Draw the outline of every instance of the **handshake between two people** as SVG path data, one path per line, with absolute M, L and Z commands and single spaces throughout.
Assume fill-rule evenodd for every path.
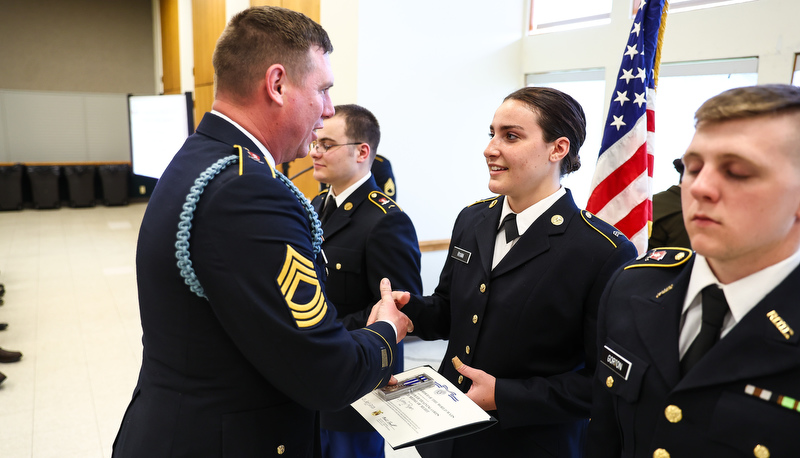
M 401 310 L 410 300 L 410 292 L 392 291 L 390 282 L 387 278 L 383 278 L 380 283 L 381 300 L 373 306 L 367 324 L 371 324 L 377 321 L 391 321 L 395 325 L 397 332 L 397 343 L 403 340 L 407 333 L 414 331 L 414 326 L 411 320 Z M 497 409 L 495 398 L 496 378 L 490 374 L 482 370 L 474 368 L 462 363 L 458 357 L 454 357 L 452 362 L 457 372 L 472 380 L 472 384 L 466 395 L 485 411 L 492 411 Z M 397 379 L 393 375 L 387 384 L 392 385 L 397 384 Z
M 401 291 L 392 291 L 390 282 L 387 278 L 383 278 L 380 283 L 380 290 L 381 298 L 379 302 L 374 305 L 368 318 L 367 325 L 380 321 L 388 321 L 394 324 L 397 332 L 397 343 L 401 342 L 408 332 L 412 332 L 414 328 L 413 323 L 400 309 L 410 301 L 410 293 Z

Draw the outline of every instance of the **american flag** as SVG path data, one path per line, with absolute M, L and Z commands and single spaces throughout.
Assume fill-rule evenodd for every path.
M 646 252 L 652 217 L 652 202 L 653 150 L 655 126 L 655 87 L 660 57 L 660 43 L 665 25 L 668 0 L 642 0 L 633 23 L 621 64 L 618 78 L 609 109 L 598 160 L 592 181 L 591 192 L 587 205 L 587 210 L 598 215 L 624 233 L 636 246 L 640 254 Z

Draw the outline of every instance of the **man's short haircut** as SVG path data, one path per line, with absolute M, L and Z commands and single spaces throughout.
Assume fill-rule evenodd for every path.
M 543 131 L 544 141 L 550 143 L 561 137 L 566 137 L 570 142 L 570 149 L 567 155 L 561 160 L 560 167 L 561 176 L 578 170 L 581 166 L 579 150 L 585 140 L 586 134 L 586 117 L 581 105 L 573 98 L 567 94 L 552 88 L 540 87 L 525 87 L 510 94 L 504 100 L 517 100 L 527 105 L 532 111 L 538 115 L 538 124 Z
M 380 126 L 375 116 L 367 109 L 361 106 L 353 104 L 335 106 L 335 116 L 343 116 L 345 121 L 345 133 L 350 141 L 367 143 L 371 148 L 370 160 L 374 160 L 380 141 Z
M 765 115 L 782 114 L 788 112 L 800 112 L 800 87 L 782 84 L 761 85 L 744 87 L 731 89 L 713 97 L 702 104 L 695 114 L 696 125 L 702 122 L 717 122 Z
M 286 69 L 288 78 L 295 83 L 301 82 L 312 67 L 308 51 L 313 47 L 317 47 L 327 53 L 332 53 L 333 47 L 327 34 L 321 26 L 303 14 L 280 7 L 259 6 L 246 9 L 235 15 L 230 21 L 217 42 L 212 61 L 215 73 L 215 91 L 221 90 L 243 100 L 250 96 L 258 83 L 264 79 L 267 69 L 274 64 L 282 64 Z

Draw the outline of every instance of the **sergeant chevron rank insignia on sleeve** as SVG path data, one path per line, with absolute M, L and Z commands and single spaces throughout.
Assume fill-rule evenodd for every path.
M 308 328 L 317 324 L 324 318 L 327 311 L 327 304 L 312 261 L 304 257 L 291 246 L 287 244 L 286 257 L 282 269 L 276 280 L 287 304 L 299 328 Z

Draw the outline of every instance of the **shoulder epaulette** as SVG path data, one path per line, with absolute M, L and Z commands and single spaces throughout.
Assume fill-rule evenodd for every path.
M 396 209 L 402 212 L 402 209 L 398 206 L 394 200 L 382 193 L 377 191 L 371 191 L 368 196 L 368 200 L 374 204 L 381 209 L 384 213 L 388 213 L 389 210 Z
M 255 162 L 259 164 L 268 166 L 270 170 L 272 177 L 276 178 L 275 171 L 270 162 L 259 153 L 253 152 L 247 148 L 239 145 L 234 145 L 234 150 L 239 156 L 239 176 L 243 175 L 246 164 L 251 164 L 251 161 Z M 246 161 L 245 162 L 245 158 L 250 160 Z
M 647 252 L 638 258 L 631 264 L 625 267 L 624 270 L 641 267 L 673 267 L 681 265 L 685 263 L 693 256 L 694 252 L 690 249 L 679 247 L 664 247 L 662 248 L 656 248 Z
M 497 203 L 500 196 L 498 195 L 499 196 L 495 196 L 488 198 L 479 200 L 467 206 L 470 207 L 481 203 L 488 202 L 492 202 L 489 204 L 490 208 L 494 207 Z
M 613 226 L 590 212 L 581 209 L 581 216 L 583 221 L 593 229 L 603 236 L 607 240 L 616 248 L 617 244 L 614 240 L 625 236 L 621 232 Z
M 326 194 L 330 191 L 330 187 L 327 187 L 323 189 L 318 193 L 318 196 L 322 196 Z

